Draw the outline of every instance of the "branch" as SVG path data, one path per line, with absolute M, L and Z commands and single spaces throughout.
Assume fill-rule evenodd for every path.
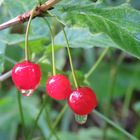
M 12 70 L 9 71 L 4 74 L 0 76 L 0 82 L 4 81 L 5 80 L 11 76 L 12 72 Z
M 0 30 L 1 30 L 5 29 L 14 25 L 16 25 L 20 23 L 24 23 L 24 22 L 28 21 L 32 11 L 31 9 L 30 11 L 28 11 L 24 13 L 23 14 L 16 17 L 0 25 Z M 34 18 L 41 15 L 42 13 L 46 11 L 52 7 L 58 2 L 61 0 L 48 0 L 48 1 L 41 5 L 36 7 L 36 9 L 33 16 Z

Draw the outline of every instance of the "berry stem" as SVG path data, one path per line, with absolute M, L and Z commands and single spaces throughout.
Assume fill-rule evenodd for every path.
M 32 10 L 32 11 L 27 25 L 25 37 L 25 60 L 29 60 L 29 52 L 28 43 L 29 33 L 31 21 L 33 17 L 35 9 Z
M 62 24 L 61 23 L 62 27 L 62 31 L 63 31 L 66 42 L 66 45 L 68 53 L 70 64 L 71 69 L 74 82 L 76 88 L 78 88 L 78 84 L 76 78 L 76 76 L 74 70 L 72 59 L 71 55 L 70 48 L 67 36 L 64 28 Z
M 62 26 L 66 26 L 66 24 L 62 21 L 55 15 L 48 11 L 47 10 L 47 15 L 48 13 L 50 17 L 55 17 L 56 21 L 62 25 Z
M 85 74 L 85 78 L 88 79 L 90 76 L 95 70 L 102 60 L 107 52 L 108 52 L 109 48 L 105 48 L 96 62 L 89 71 Z
M 17 90 L 17 97 L 18 101 L 19 111 L 20 115 L 23 128 L 23 133 L 24 131 L 23 135 L 24 133 L 24 139 L 26 139 L 26 137 L 25 132 L 26 134 L 25 129 L 26 131 L 25 126 L 24 116 L 23 112 L 21 100 L 21 96 L 19 92 Z
M 62 27 L 62 29 L 66 42 L 67 49 L 69 58 L 70 64 L 71 69 L 74 82 L 76 89 L 79 87 L 77 81 L 76 76 L 74 70 L 74 68 L 71 55 L 70 48 L 68 40 L 64 27 L 62 23 L 60 23 Z M 83 116 L 78 115 L 78 116 L 75 114 L 74 113 L 75 119 L 76 120 L 78 120 L 77 118 L 82 118 L 80 119 L 79 120 L 78 122 L 82 124 L 83 124 L 83 121 L 85 123 L 87 119 L 87 115 Z
M 52 48 L 51 46 L 52 50 L 52 65 L 53 75 L 56 75 L 55 60 L 55 56 L 54 49 L 54 37 L 53 32 L 49 23 L 47 19 L 44 18 L 44 19 L 46 22 L 50 31 L 52 43 Z

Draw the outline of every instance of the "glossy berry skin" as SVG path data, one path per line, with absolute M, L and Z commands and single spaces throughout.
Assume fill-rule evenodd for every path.
M 56 100 L 62 100 L 67 99 L 72 90 L 71 91 L 71 86 L 69 80 L 64 75 L 58 74 L 56 75 L 51 77 L 47 80 L 46 87 L 46 92 L 47 92 L 49 96 Z
M 86 115 L 90 113 L 91 113 L 92 110 L 97 106 L 97 102 L 95 93 L 88 87 L 79 87 L 81 88 L 77 88 L 76 90 L 73 90 L 68 99 L 68 104 L 71 109 L 75 114 L 79 115 L 83 116 L 81 115 Z
M 38 64 L 35 64 L 29 61 L 24 61 L 22 62 L 17 64 L 13 67 L 12 72 L 12 79 L 14 83 L 18 90 L 24 93 L 24 96 L 31 96 L 28 94 L 26 94 L 27 93 L 29 93 L 25 91 L 30 91 L 28 90 L 34 91 L 38 86 L 40 82 L 41 77 L 41 73 L 40 68 Z

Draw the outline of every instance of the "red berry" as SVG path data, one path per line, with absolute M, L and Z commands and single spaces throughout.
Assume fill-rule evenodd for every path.
M 68 102 L 69 106 L 74 113 L 78 115 L 86 115 L 90 113 L 97 105 L 96 95 L 95 94 L 92 90 L 93 89 L 91 89 L 87 87 L 82 87 L 80 88 L 79 88 L 73 91 L 72 92 L 69 97 L 68 100 Z
M 29 61 L 24 61 L 22 62 L 17 64 L 13 67 L 12 72 L 12 79 L 15 85 L 20 92 L 25 96 L 30 96 L 37 87 L 39 84 L 41 77 L 41 73 L 39 65 L 33 63 Z
M 68 98 L 68 97 L 71 92 L 71 86 L 69 80 L 64 75 L 58 74 L 56 75 L 51 77 L 47 80 L 46 87 L 46 91 L 49 95 L 50 96 L 55 99 L 58 100 L 63 100 Z

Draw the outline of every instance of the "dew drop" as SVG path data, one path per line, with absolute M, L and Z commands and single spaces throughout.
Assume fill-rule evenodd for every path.
M 20 90 L 21 94 L 24 96 L 31 96 L 33 94 L 34 90 L 32 89 L 27 90 L 21 89 Z
M 75 114 L 75 121 L 80 124 L 82 125 L 82 124 L 86 123 L 87 119 L 87 115 L 79 115 Z

